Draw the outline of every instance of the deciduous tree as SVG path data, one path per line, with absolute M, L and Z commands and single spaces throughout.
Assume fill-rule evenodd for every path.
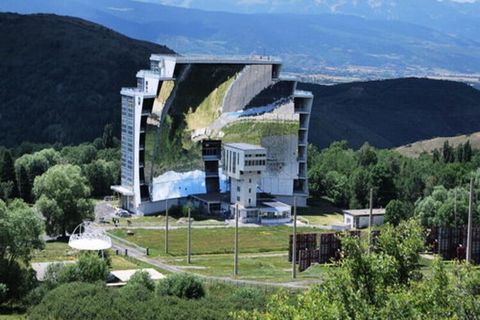
M 89 200 L 90 192 L 86 178 L 81 173 L 80 167 L 72 165 L 56 165 L 40 176 L 35 179 L 33 191 L 38 200 L 36 204 L 37 209 L 43 214 L 46 220 L 46 230 L 49 235 L 54 236 L 61 235 L 65 236 L 67 232 L 72 232 L 75 227 L 85 219 L 89 219 L 93 218 L 93 203 Z

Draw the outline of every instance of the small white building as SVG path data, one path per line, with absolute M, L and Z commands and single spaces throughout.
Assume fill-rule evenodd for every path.
M 357 209 L 353 210 L 343 210 L 344 218 L 344 224 L 348 226 L 351 229 L 357 229 L 364 228 L 368 227 L 369 223 L 369 219 L 370 209 Z M 383 208 L 372 209 L 372 225 L 377 226 L 382 225 L 384 222 L 385 209 Z

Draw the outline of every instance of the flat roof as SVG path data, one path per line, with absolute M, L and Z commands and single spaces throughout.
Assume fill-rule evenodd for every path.
M 111 186 L 110 189 L 121 194 L 125 196 L 134 196 L 134 192 L 130 188 L 123 186 L 119 185 L 121 186 Z
M 205 193 L 203 194 L 196 194 L 192 195 L 192 197 L 201 201 L 206 202 L 220 202 L 225 198 L 226 198 L 228 194 L 226 193 Z
M 251 150 L 266 151 L 266 150 L 264 147 L 256 145 L 245 143 L 227 143 L 229 144 L 225 144 L 224 147 L 229 147 L 245 151 Z
M 174 54 L 153 54 L 150 56 L 150 60 L 158 61 L 165 58 L 170 59 L 174 58 L 176 62 L 180 64 L 185 63 L 208 64 L 275 64 L 281 64 L 282 62 L 280 58 L 275 56 L 255 55 L 227 55 L 223 56 L 213 55 L 195 55 L 195 54 L 183 56 Z
M 291 208 L 291 206 L 286 204 L 279 201 L 270 201 L 268 202 L 263 202 L 262 205 L 263 208 L 272 208 L 276 210 L 290 210 Z
M 354 209 L 352 210 L 342 210 L 344 214 L 348 214 L 354 216 L 369 216 L 370 209 Z M 372 209 L 372 215 L 384 215 L 385 213 L 385 208 L 375 208 L 377 209 Z
M 136 269 L 120 270 L 116 270 L 109 272 L 121 281 L 124 282 L 128 282 L 133 275 L 138 271 L 147 272 L 152 280 L 157 280 L 165 278 L 165 276 L 161 273 L 151 268 L 148 268 L 144 269 Z
M 46 271 L 47 270 L 49 265 L 54 264 L 60 264 L 64 265 L 69 264 L 73 264 L 77 261 L 53 261 L 51 262 L 37 262 L 31 263 L 31 265 L 32 269 L 36 271 L 36 277 L 38 281 L 43 281 L 45 277 Z

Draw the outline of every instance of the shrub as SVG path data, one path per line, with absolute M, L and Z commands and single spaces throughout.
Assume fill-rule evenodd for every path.
M 154 291 L 155 289 L 155 284 L 148 273 L 144 271 L 138 271 L 133 274 L 133 275 L 128 282 L 127 287 L 130 286 L 139 286 L 144 287 L 150 291 Z
M 157 291 L 159 295 L 167 295 L 176 296 L 181 298 L 194 299 L 198 299 L 205 296 L 205 290 L 203 286 L 202 281 L 197 277 L 191 274 L 185 273 L 178 273 L 169 276 L 165 279 L 159 282 L 157 287 Z
M 108 267 L 106 262 L 102 259 L 95 255 L 91 254 L 85 254 L 81 255 L 76 265 L 77 270 L 78 274 L 78 281 L 88 282 L 105 281 L 108 274 Z
M 28 293 L 23 301 L 26 306 L 33 306 L 37 305 L 41 302 L 44 297 L 52 288 L 45 284 L 42 284 L 32 290 Z
M 1 304 L 6 301 L 8 291 L 8 287 L 3 283 L 0 283 L 0 304 Z
M 257 309 L 261 308 L 266 303 L 265 298 L 265 294 L 260 290 L 256 288 L 252 287 L 241 287 L 234 291 L 230 299 L 236 309 Z

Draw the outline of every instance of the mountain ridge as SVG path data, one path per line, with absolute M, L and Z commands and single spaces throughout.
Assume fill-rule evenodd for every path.
M 361 79 L 424 75 L 450 72 L 463 73 L 476 73 L 480 68 L 480 43 L 476 38 L 463 38 L 424 26 L 402 21 L 370 20 L 361 17 L 327 14 L 318 15 L 254 14 L 249 15 L 188 9 L 124 0 L 71 0 L 66 7 L 63 0 L 53 0 L 46 2 L 35 0 L 4 0 L 0 5 L 0 10 L 16 9 L 20 12 L 35 12 L 42 8 L 46 11 L 63 14 L 73 14 L 105 25 L 129 36 L 144 40 L 164 43 L 179 52 L 186 53 L 223 54 L 272 54 L 281 56 L 288 71 L 306 73 L 346 74 L 361 75 Z
M 111 122 L 119 133 L 120 107 L 119 91 L 122 86 L 132 86 L 136 85 L 135 74 L 139 69 L 148 67 L 148 59 L 151 53 L 172 53 L 173 51 L 163 46 L 128 38 L 102 26 L 77 18 L 41 14 L 27 16 L 10 13 L 0 13 L 0 58 L 2 62 L 0 66 L 0 133 L 0 144 L 10 146 L 24 141 L 74 143 L 92 140 L 101 135 L 104 125 Z

